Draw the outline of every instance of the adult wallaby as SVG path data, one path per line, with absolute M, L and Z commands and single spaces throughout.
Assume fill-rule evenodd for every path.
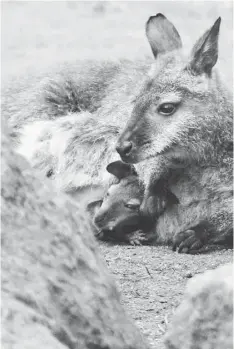
M 155 59 L 148 78 L 136 100 L 131 117 L 120 137 L 116 148 L 124 162 L 135 164 L 150 159 L 151 167 L 148 166 L 145 196 L 141 208 L 143 212 L 148 211 L 148 201 L 154 198 L 155 202 L 159 201 L 164 197 L 160 188 L 167 186 L 178 198 L 179 204 L 166 210 L 157 221 L 155 230 L 158 240 L 169 241 L 174 240 L 174 250 L 179 246 L 179 251 L 191 252 L 199 249 L 206 243 L 227 243 L 232 245 L 232 197 L 233 193 L 232 182 L 232 100 L 214 68 L 218 58 L 218 38 L 221 19 L 217 19 L 213 26 L 196 42 L 190 55 L 186 57 L 182 52 L 182 43 L 176 28 L 161 14 L 149 18 L 146 27 L 146 31 Z
M 106 183 L 106 166 L 111 162 L 120 158 L 115 151 L 115 145 L 120 133 L 131 114 L 136 97 L 141 89 L 142 83 L 147 77 L 147 73 L 152 63 L 152 59 L 147 58 L 143 60 L 122 60 L 105 62 L 91 61 L 76 62 L 72 65 L 65 64 L 34 78 L 25 78 L 26 81 L 14 82 L 13 86 L 3 86 L 2 93 L 2 112 L 8 120 L 10 126 L 13 130 L 12 137 L 16 144 L 18 152 L 25 156 L 39 173 L 52 179 L 59 190 L 72 192 L 91 185 L 97 186 Z
M 149 18 L 146 26 L 148 39 L 154 55 L 158 56 L 151 69 L 151 60 L 136 62 L 126 61 L 107 63 L 92 63 L 80 64 L 71 68 L 66 67 L 63 72 L 55 74 L 53 80 L 40 83 L 38 92 L 35 85 L 30 99 L 32 87 L 21 89 L 18 94 L 12 94 L 3 105 L 3 111 L 8 117 L 15 130 L 26 122 L 27 126 L 20 129 L 21 134 L 19 152 L 28 158 L 34 167 L 54 180 L 59 188 L 66 191 L 72 191 L 94 185 L 102 187 L 106 180 L 106 166 L 117 158 L 114 148 L 119 134 L 132 113 L 132 120 L 119 145 L 119 151 L 125 161 L 142 161 L 135 166 L 146 186 L 146 195 L 143 206 L 152 214 L 157 205 L 157 217 L 162 210 L 161 204 L 165 198 L 164 192 L 168 186 L 180 201 L 177 212 L 166 211 L 157 224 L 157 233 L 161 241 L 170 241 L 177 233 L 191 227 L 192 222 L 200 224 L 201 215 L 209 218 L 209 223 L 213 222 L 217 229 L 216 238 L 226 237 L 226 226 L 232 227 L 231 212 L 231 202 L 232 198 L 230 179 L 232 168 L 230 157 L 230 150 L 232 139 L 231 100 L 212 67 L 217 59 L 217 43 L 220 20 L 196 43 L 190 58 L 184 59 L 180 50 L 182 45 L 179 35 L 174 27 L 162 14 Z M 130 140 L 136 143 L 127 157 L 126 148 L 120 150 L 124 143 Z M 159 102 L 163 109 L 157 112 Z M 151 206 L 144 204 L 150 201 Z M 157 100 L 163 96 L 164 100 Z M 185 164 L 192 164 L 185 168 Z

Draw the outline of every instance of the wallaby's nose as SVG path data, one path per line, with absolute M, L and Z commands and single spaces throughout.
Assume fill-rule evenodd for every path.
M 133 146 L 132 142 L 128 141 L 123 142 L 121 145 L 119 143 L 116 147 L 117 152 L 122 156 L 125 156 L 130 154 Z

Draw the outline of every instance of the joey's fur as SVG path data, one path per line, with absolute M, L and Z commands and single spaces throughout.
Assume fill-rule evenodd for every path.
M 107 239 L 113 239 L 119 241 L 124 241 L 129 242 L 132 244 L 139 244 L 143 241 L 148 240 L 144 232 L 148 231 L 151 222 L 147 221 L 147 227 L 140 213 L 140 205 L 141 205 L 144 193 L 144 187 L 140 182 L 137 174 L 133 166 L 124 163 L 120 161 L 111 162 L 107 167 L 107 171 L 115 177 L 115 181 L 110 186 L 106 192 L 102 200 L 92 202 L 88 205 L 88 209 L 94 211 L 93 215 L 94 221 L 99 230 L 98 238 Z
M 151 75 L 139 94 L 130 119 L 119 139 L 117 148 L 124 161 L 131 163 L 136 163 L 150 159 L 152 167 L 149 171 L 146 186 L 146 194 L 142 211 L 146 210 L 148 197 L 152 196 L 152 188 L 157 187 L 159 181 L 166 179 L 168 187 L 176 196 L 181 204 L 166 210 L 158 220 L 156 226 L 156 233 L 158 240 L 169 241 L 175 239 L 175 246 L 184 244 L 186 251 L 200 248 L 204 243 L 223 241 L 225 236 L 229 237 L 232 225 L 232 197 L 233 193 L 232 180 L 232 99 L 221 82 L 217 73 L 213 68 L 217 60 L 218 54 L 218 38 L 220 19 L 196 43 L 189 58 L 184 56 L 180 49 L 181 45 L 176 31 L 172 29 L 166 18 L 160 14 L 150 18 L 147 24 L 147 31 L 156 60 L 151 70 Z M 167 115 L 159 112 L 166 103 L 175 106 L 174 113 Z M 170 42 L 174 42 L 171 48 L 160 40 L 170 37 Z M 181 242 L 181 233 L 185 235 Z M 177 244 L 176 236 L 180 237 Z M 163 30 L 164 36 L 159 35 Z
M 146 32 L 155 60 L 152 65 L 150 60 L 130 62 L 126 61 L 107 63 L 80 63 L 72 69 L 65 67 L 60 74 L 52 72 L 50 78 L 37 85 L 22 88 L 3 100 L 3 111 L 15 133 L 19 134 L 20 145 L 18 151 L 27 158 L 40 173 L 53 179 L 59 189 L 70 191 L 93 185 L 102 186 L 106 183 L 106 165 L 119 158 L 114 148 L 119 135 L 118 149 L 124 161 L 135 163 L 137 171 L 146 188 L 142 212 L 148 211 L 150 198 L 155 200 L 159 182 L 177 197 L 180 203 L 174 207 L 170 206 L 159 219 L 156 228 L 156 235 L 159 241 L 169 242 L 179 233 L 189 230 L 197 224 L 201 227 L 201 220 L 212 227 L 210 235 L 202 241 L 223 240 L 225 235 L 232 225 L 232 111 L 232 99 L 214 68 L 218 55 L 218 36 L 220 20 L 197 41 L 189 57 L 185 56 L 182 51 L 182 42 L 176 29 L 163 15 L 159 14 L 150 18 L 146 26 Z M 161 103 L 174 103 L 177 109 L 173 115 L 167 116 L 159 114 L 157 108 Z M 161 203 L 165 200 L 164 189 L 153 206 L 157 207 L 156 217 L 161 211 Z M 120 149 L 126 142 L 133 147 L 128 155 Z M 196 234 L 189 241 L 196 242 Z M 128 125 L 123 129 L 129 119 Z

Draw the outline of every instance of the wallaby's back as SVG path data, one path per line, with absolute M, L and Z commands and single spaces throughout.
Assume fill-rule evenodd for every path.
M 20 146 L 18 150 L 22 155 L 26 156 L 37 170 L 44 175 L 51 173 L 59 189 L 68 190 L 92 184 L 99 184 L 104 182 L 106 165 L 119 157 L 115 151 L 115 144 L 119 134 L 130 115 L 135 101 L 135 97 L 139 91 L 143 79 L 149 66 L 149 61 L 130 62 L 126 60 L 116 63 L 85 62 L 76 68 L 67 68 L 52 79 L 43 81 L 36 92 L 33 92 L 30 102 L 23 97 L 26 92 L 19 92 L 15 102 L 12 102 L 15 110 L 8 110 L 9 102 L 2 110 L 7 110 L 6 115 L 10 117 L 10 122 L 20 135 Z M 18 103 L 22 103 L 22 107 L 18 110 Z M 17 129 L 26 123 L 27 126 Z

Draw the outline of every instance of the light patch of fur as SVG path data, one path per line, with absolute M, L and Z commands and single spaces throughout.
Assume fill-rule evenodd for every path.
M 21 129 L 20 134 L 21 141 L 19 145 L 19 147 L 17 147 L 17 152 L 23 156 L 31 162 L 34 156 L 35 152 L 36 152 L 42 147 L 46 149 L 49 139 L 51 136 L 51 127 L 53 127 L 53 123 L 50 121 L 35 121 L 34 123 L 26 125 Z
M 92 115 L 87 112 L 77 114 L 72 114 L 55 120 L 45 121 L 39 121 L 29 124 L 22 128 L 21 135 L 21 144 L 17 150 L 18 153 L 26 157 L 39 173 L 46 175 L 47 171 L 52 170 L 55 185 L 58 190 L 69 191 L 72 189 L 86 187 L 84 186 L 109 182 L 110 178 L 109 174 L 105 169 L 107 163 L 118 159 L 118 156 L 114 149 L 109 149 L 106 155 L 109 159 L 103 162 L 103 166 L 100 162 L 100 158 L 103 151 L 102 127 L 96 128 L 92 128 Z M 92 158 L 92 168 L 84 167 L 83 163 L 89 162 Z M 107 132 L 104 124 L 103 133 Z M 95 166 L 100 169 L 96 173 Z M 96 174 L 92 176 L 92 171 Z

